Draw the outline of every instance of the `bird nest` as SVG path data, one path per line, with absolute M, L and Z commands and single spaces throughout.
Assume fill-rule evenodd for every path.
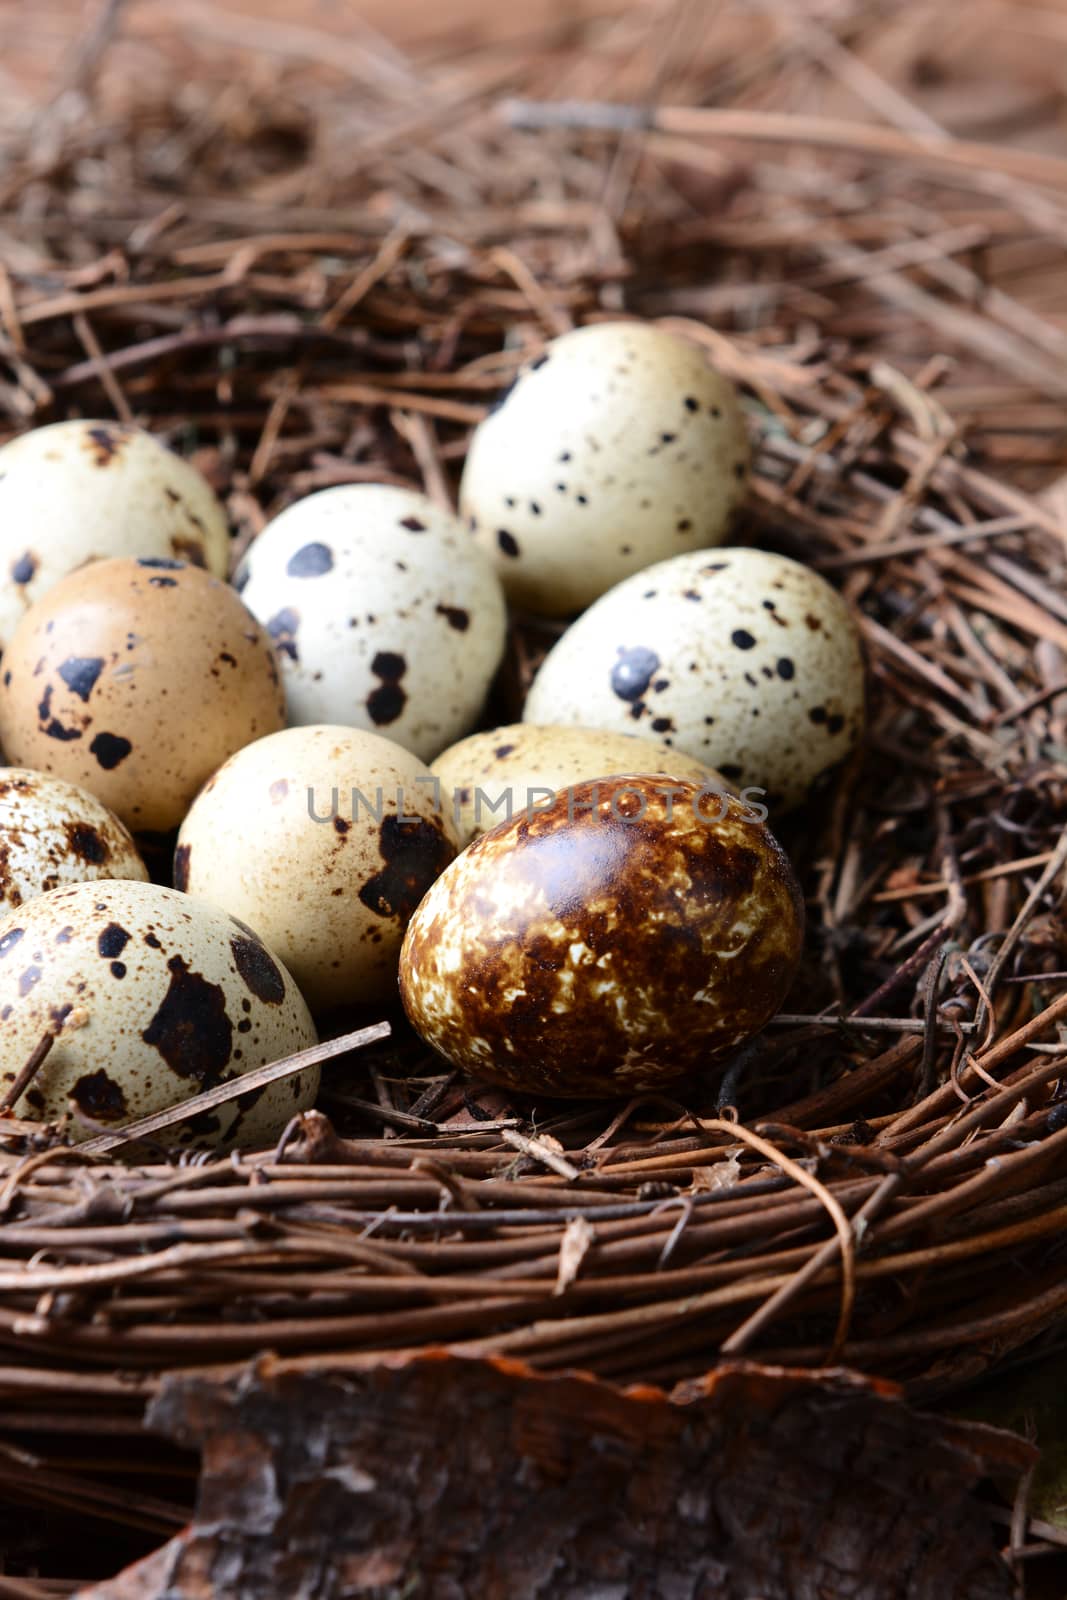
M 840 587 L 861 616 L 872 692 L 868 739 L 835 786 L 779 827 L 808 900 L 806 957 L 785 1011 L 722 1075 L 622 1102 L 534 1103 L 449 1076 L 393 1016 L 392 1038 L 336 1051 L 319 1102 L 271 1151 L 173 1163 L 149 1142 L 118 1157 L 73 1149 L 14 1122 L 0 1136 L 0 1392 L 7 1427 L 118 1438 L 135 1460 L 142 1411 L 165 1375 L 275 1352 L 286 1370 L 338 1370 L 380 1351 L 447 1348 L 669 1386 L 736 1356 L 803 1366 L 842 1362 L 938 1397 L 1067 1328 L 1067 935 L 1062 906 L 1067 790 L 1067 616 L 1064 523 L 1057 504 L 1067 335 L 1047 309 L 1067 218 L 1067 161 L 935 126 L 880 75 L 900 67 L 867 11 L 845 5 L 807 31 L 726 6 L 716 28 L 659 30 L 644 9 L 411 62 L 377 40 L 265 23 L 255 72 L 223 11 L 195 7 L 189 26 L 109 8 L 67 63 L 62 91 L 1 129 L 0 418 L 4 432 L 71 415 L 115 415 L 144 423 L 196 461 L 226 500 L 235 530 L 234 563 L 282 503 L 338 482 L 397 481 L 450 501 L 471 429 L 544 339 L 595 318 L 647 317 L 691 340 L 740 385 L 754 445 L 755 477 L 738 538 L 805 560 Z M 512 717 L 553 628 L 516 624 L 492 714 Z M 170 1529 L 174 1507 L 122 1491 L 122 1515 Z M 918 15 L 904 60 L 949 51 Z M 104 1492 L 73 1466 L 57 1479 L 73 1504 Z M 857 119 L 856 88 L 874 82 L 887 123 Z M 337 1018 L 338 1038 L 372 1018 Z

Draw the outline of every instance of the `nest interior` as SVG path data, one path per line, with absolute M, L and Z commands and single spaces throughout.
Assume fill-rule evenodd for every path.
M 593 318 L 648 317 L 694 341 L 742 387 L 756 468 L 739 538 L 806 560 L 839 585 L 862 617 L 873 703 L 862 756 L 781 831 L 808 897 L 807 957 L 786 1011 L 728 1075 L 626 1103 L 534 1104 L 454 1081 L 406 1034 L 330 1065 L 321 1106 L 274 1152 L 172 1166 L 152 1151 L 124 1164 L 52 1146 L 14 1125 L 0 1144 L 0 1405 L 4 1427 L 31 1437 L 53 1475 L 34 1490 L 163 1533 L 183 1518 L 179 1500 L 99 1486 L 84 1450 L 49 1459 L 48 1437 L 120 1440 L 125 1472 L 141 1461 L 140 1418 L 163 1373 L 275 1351 L 294 1371 L 365 1362 L 375 1351 L 432 1345 L 663 1385 L 700 1375 L 722 1355 L 814 1366 L 840 1360 L 936 1399 L 1031 1350 L 1055 1348 L 1066 1328 L 1067 934 L 1062 903 L 1067 742 L 1067 524 L 1064 520 L 1067 188 L 1062 17 L 997 0 L 946 30 L 939 7 L 646 5 L 541 13 L 480 33 L 462 9 L 407 51 L 346 14 L 188 5 L 105 5 L 53 66 L 70 18 L 61 3 L 23 9 L 0 112 L 0 435 L 75 414 L 142 422 L 199 464 L 228 503 L 235 561 L 276 509 L 313 489 L 359 480 L 413 484 L 450 503 L 471 428 L 543 340 Z M 494 710 L 510 714 L 553 630 L 517 626 Z M 24 1477 L 17 1450 L 0 1458 L 5 1485 Z

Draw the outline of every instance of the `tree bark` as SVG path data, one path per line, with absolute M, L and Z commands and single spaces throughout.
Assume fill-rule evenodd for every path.
M 1034 1457 L 1022 1439 L 980 1425 L 951 1424 L 909 1409 L 893 1387 L 839 1371 L 813 1375 L 737 1362 L 668 1395 L 650 1388 L 620 1390 L 582 1375 L 537 1375 L 516 1363 L 469 1361 L 428 1352 L 340 1372 L 316 1372 L 267 1358 L 237 1376 L 170 1378 L 150 1412 L 151 1425 L 204 1452 L 197 1513 L 191 1526 L 148 1560 L 83 1593 L 82 1600 L 342 1600 L 792 1600 L 1009 1600 L 1015 1581 L 975 1488 L 985 1478 L 1016 1479 Z

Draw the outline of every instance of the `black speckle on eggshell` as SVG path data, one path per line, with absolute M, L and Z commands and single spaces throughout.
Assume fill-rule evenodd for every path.
M 121 955 L 130 939 L 130 935 L 128 931 L 115 921 L 110 921 L 99 934 L 97 940 L 97 947 L 99 955 L 106 959 L 115 959 Z
M 111 465 L 117 458 L 131 430 L 125 427 L 98 424 L 87 428 L 85 436 L 86 444 L 96 466 L 104 468 Z
M 628 702 L 637 702 L 647 691 L 651 680 L 660 665 L 660 657 L 653 651 L 643 646 L 619 647 L 618 658 L 611 671 L 611 687 L 616 696 Z
M 367 697 L 367 710 L 374 724 L 380 726 L 394 722 L 399 718 L 407 701 L 406 691 L 401 687 L 401 681 L 407 670 L 407 663 L 403 655 L 390 651 L 378 651 L 371 662 L 372 673 L 382 681 Z
M 382 821 L 379 838 L 383 867 L 360 888 L 359 899 L 368 909 L 383 917 L 406 921 L 418 905 L 429 887 L 454 856 L 454 849 L 437 821 L 423 818 L 403 821 L 396 815 L 386 815 Z
M 301 547 L 289 559 L 286 565 L 286 573 L 291 577 L 306 579 L 324 575 L 332 570 L 334 565 L 333 553 L 330 547 L 321 541 L 313 541 Z
M 126 1098 L 121 1086 L 102 1067 L 94 1072 L 81 1075 L 70 1090 L 70 1097 L 78 1109 L 94 1122 L 122 1122 L 128 1115 Z
M 299 614 L 293 607 L 283 607 L 265 623 L 266 629 L 279 653 L 287 656 L 294 661 L 299 660 L 297 636 L 300 620 Z
M 470 625 L 470 613 L 463 608 L 446 604 L 442 602 L 436 605 L 435 610 L 438 615 L 442 616 L 453 629 L 459 632 L 466 632 Z
M 241 978 L 251 993 L 267 1004 L 276 1005 L 284 1002 L 286 991 L 285 980 L 278 966 L 264 946 L 256 939 L 249 937 L 236 937 L 229 941 L 235 965 Z
M 101 768 L 110 771 L 120 765 L 129 755 L 133 747 L 131 741 L 123 736 L 106 731 L 102 731 L 93 738 L 89 747 Z
M 107 841 L 96 827 L 88 823 L 67 821 L 63 825 L 71 853 L 85 863 L 92 865 L 102 865 L 110 859 L 111 851 Z
M 230 1061 L 232 1049 L 232 1029 L 222 988 L 209 982 L 192 970 L 181 955 L 174 955 L 166 963 L 171 976 L 167 993 L 154 1017 L 142 1034 L 144 1041 L 156 1049 L 170 1068 L 179 1076 L 195 1079 L 202 1089 L 218 1083 Z
M 45 736 L 63 742 L 69 742 L 82 739 L 82 730 L 66 725 L 50 713 L 54 686 L 49 684 L 45 689 L 37 709 L 38 721 Z

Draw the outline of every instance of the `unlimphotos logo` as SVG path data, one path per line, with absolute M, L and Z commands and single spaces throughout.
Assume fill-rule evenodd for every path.
M 473 808 L 474 824 L 491 826 L 523 816 L 530 820 L 552 808 L 559 798 L 566 795 L 568 820 L 573 821 L 584 814 L 619 823 L 640 823 L 648 814 L 649 788 L 623 785 L 611 788 L 606 808 L 601 805 L 605 796 L 597 784 L 556 788 L 532 785 L 521 791 L 507 786 L 491 792 L 477 785 L 455 788 L 446 796 L 438 777 L 415 778 L 415 785 L 431 791 L 431 809 L 442 815 L 447 809 L 458 827 L 466 809 Z M 767 791 L 757 787 L 745 787 L 736 796 L 709 783 L 693 794 L 689 786 L 679 786 L 666 779 L 652 786 L 651 793 L 663 797 L 665 821 L 673 820 L 675 804 L 683 798 L 699 822 L 713 827 L 733 812 L 738 821 L 753 823 L 765 822 L 769 811 L 760 801 Z M 381 823 L 388 807 L 401 824 L 423 821 L 425 806 L 419 815 L 407 815 L 409 793 L 402 785 L 388 791 L 380 784 L 369 794 L 354 786 L 346 797 L 349 811 L 345 820 L 356 822 L 364 815 Z M 328 804 L 313 786 L 307 787 L 307 814 L 314 823 L 331 824 L 342 815 L 340 787 L 330 788 Z

